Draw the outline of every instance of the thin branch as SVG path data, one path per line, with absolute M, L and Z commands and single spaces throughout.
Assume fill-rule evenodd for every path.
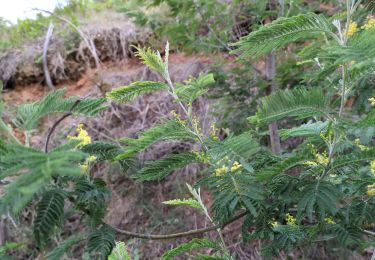
M 162 235 L 144 234 L 136 233 L 124 230 L 114 227 L 112 227 L 116 232 L 130 237 L 146 239 L 153 240 L 162 240 L 171 239 L 189 236 L 197 235 L 213 231 L 215 231 L 218 229 L 222 229 L 228 225 L 241 218 L 247 215 L 249 211 L 245 211 L 243 212 L 232 219 L 228 221 L 221 225 L 220 224 L 205 228 L 204 228 L 178 233 Z
M 48 147 L 50 139 L 53 133 L 56 128 L 63 120 L 71 115 L 73 110 L 83 99 L 77 99 L 68 112 L 67 112 L 63 115 L 56 121 L 55 122 L 51 128 L 50 128 L 46 138 L 44 150 L 45 153 L 48 153 Z

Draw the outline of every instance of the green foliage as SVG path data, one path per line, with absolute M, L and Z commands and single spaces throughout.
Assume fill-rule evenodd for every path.
M 209 153 L 212 157 L 212 160 L 217 161 L 221 160 L 223 158 L 227 157 L 238 160 L 245 160 L 249 158 L 260 150 L 259 144 L 252 137 L 250 133 L 246 132 L 236 136 L 232 136 L 228 138 L 221 142 L 213 140 L 206 140 L 209 148 Z
M 80 242 L 85 238 L 83 235 L 79 234 L 77 235 L 73 235 L 67 238 L 63 241 L 55 248 L 50 252 L 47 255 L 47 259 L 50 260 L 57 260 L 61 259 L 68 250 L 79 243 Z
M 99 228 L 95 230 L 91 231 L 91 232 L 88 237 L 87 246 L 88 252 L 90 252 L 90 256 L 94 258 L 95 259 L 106 260 L 108 256 L 116 245 L 115 240 L 115 236 L 114 232 L 110 226 L 104 224 Z
M 154 161 L 146 162 L 146 164 L 139 170 L 135 176 L 135 179 L 139 181 L 144 181 L 161 180 L 165 178 L 169 174 L 173 171 L 177 170 L 186 166 L 192 163 L 199 162 L 197 156 L 192 153 L 183 153 L 179 154 L 172 154 L 168 155 L 162 159 Z
M 268 123 L 288 117 L 295 117 L 299 119 L 316 116 L 321 116 L 326 118 L 330 118 L 331 109 L 329 108 L 330 100 L 329 96 L 325 94 L 322 88 L 307 89 L 303 88 L 297 88 L 297 89 L 282 91 L 277 91 L 268 96 L 261 99 L 261 103 L 256 116 L 251 118 L 252 122 L 263 124 Z
M 110 195 L 110 191 L 106 188 L 106 184 L 103 180 L 98 178 L 90 179 L 83 177 L 76 182 L 74 193 L 75 197 L 75 204 L 78 209 L 84 212 L 89 217 L 92 224 L 96 226 L 96 225 L 100 225 L 106 213 L 106 208 L 107 200 Z
M 79 151 L 68 150 L 56 151 L 52 151 L 46 154 L 34 149 L 21 146 L 13 145 L 9 150 L 9 152 L 0 158 L 0 167 L 4 168 L 0 175 L 0 178 L 3 179 L 9 176 L 16 176 L 16 179 L 6 186 L 7 192 L 1 197 L 1 209 L 3 213 L 9 210 L 14 213 L 17 213 L 21 210 L 38 194 L 42 192 L 52 179 L 61 176 L 73 177 L 82 175 L 82 170 L 78 167 L 78 163 L 86 156 Z
M 123 242 L 116 242 L 116 246 L 115 247 L 112 251 L 112 253 L 108 256 L 108 260 L 131 260 L 131 258 L 127 250 L 126 244 Z
M 211 240 L 207 239 L 198 239 L 196 238 L 187 243 L 182 244 L 166 252 L 162 255 L 161 259 L 166 260 L 170 260 L 182 254 L 190 251 L 194 249 L 205 248 L 211 248 L 216 250 L 220 250 L 220 246 L 215 242 Z
M 165 201 L 164 200 L 163 204 L 170 205 L 181 206 L 181 205 L 185 206 L 189 206 L 196 209 L 201 210 L 203 210 L 201 204 L 195 199 L 190 198 L 188 199 L 177 199 Z
M 301 211 L 306 211 L 306 214 L 310 221 L 312 221 L 313 212 L 315 208 L 319 215 L 324 217 L 327 214 L 331 215 L 335 215 L 337 208 L 336 206 L 338 202 L 339 195 L 337 188 L 333 185 L 329 183 L 321 182 L 317 182 L 319 183 L 314 183 L 308 184 L 304 187 L 301 190 L 302 197 L 298 204 L 299 215 L 302 215 Z
M 37 214 L 34 223 L 34 234 L 37 245 L 41 247 L 47 242 L 51 235 L 55 232 L 55 228 L 61 225 L 62 220 L 64 212 L 64 202 L 66 195 L 59 190 L 51 190 L 44 193 L 42 198 L 37 207 Z
M 151 128 L 140 133 L 138 139 L 122 138 L 121 142 L 126 145 L 125 152 L 119 155 L 116 159 L 122 159 L 127 158 L 136 154 L 142 151 L 151 145 L 158 141 L 177 140 L 195 140 L 196 136 L 191 132 L 180 122 L 176 120 L 170 120 L 165 123 L 157 125 Z
M 310 122 L 306 124 L 303 124 L 294 128 L 288 129 L 281 129 L 280 132 L 280 136 L 282 139 L 286 139 L 291 137 L 302 136 L 319 136 L 322 130 L 327 127 L 328 123 L 328 121 L 322 122 L 323 121 L 320 121 L 316 122 Z
M 167 44 L 165 56 L 165 61 L 163 61 L 159 52 L 158 51 L 154 51 L 150 48 L 137 48 L 136 56 L 139 57 L 142 62 L 150 68 L 155 71 L 159 73 L 165 78 L 168 73 L 168 63 L 169 45 Z
M 196 79 L 193 78 L 188 80 L 183 83 L 185 84 L 176 84 L 176 93 L 177 95 L 184 103 L 191 104 L 199 97 L 206 93 L 208 91 L 207 87 L 215 82 L 213 75 L 214 74 L 208 74 L 206 75 L 201 75 Z
M 306 38 L 317 37 L 321 36 L 325 34 L 336 39 L 338 37 L 333 33 L 331 24 L 324 16 L 320 16 L 313 13 L 308 13 L 286 18 L 280 18 L 268 24 L 240 39 L 240 41 L 233 45 L 239 47 L 232 53 L 241 53 L 241 58 L 252 57 L 258 57 L 283 47 L 288 44 L 301 39 L 305 40 Z
M 15 118 L 14 123 L 17 127 L 22 129 L 29 130 L 34 129 L 37 125 L 40 119 L 47 115 L 56 113 L 71 112 L 77 115 L 93 116 L 102 111 L 106 109 L 106 107 L 101 105 L 107 101 L 103 98 L 87 98 L 80 101 L 78 97 L 73 96 L 68 98 L 63 98 L 64 92 L 66 92 L 62 89 L 50 93 L 41 100 L 33 103 L 23 104 L 17 108 L 17 113 Z
M 108 98 L 120 103 L 123 103 L 131 101 L 136 97 L 143 94 L 152 92 L 154 91 L 167 89 L 167 85 L 163 83 L 159 82 L 146 81 L 142 82 L 134 82 L 132 83 L 128 86 L 117 88 L 106 94 Z

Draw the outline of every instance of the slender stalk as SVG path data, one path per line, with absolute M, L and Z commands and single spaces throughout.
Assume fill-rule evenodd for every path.
M 186 108 L 185 106 L 180 100 L 177 94 L 176 95 L 174 84 L 172 83 L 167 67 L 165 78 L 169 87 L 169 92 L 171 96 L 175 99 L 187 117 L 188 122 L 191 127 L 190 129 L 192 132 L 198 139 L 202 147 L 205 151 L 209 151 L 203 140 L 200 134 L 197 129 L 195 129 L 193 120 L 192 115 L 192 108 L 190 107 Z M 221 232 L 220 227 L 220 226 L 215 225 L 217 226 L 216 230 L 220 238 L 222 246 L 223 249 L 226 250 L 226 247 L 224 238 Z M 205 214 L 212 224 L 214 224 L 213 220 L 210 216 L 206 208 L 206 207 L 201 199 L 197 200 L 199 201 L 201 205 L 205 210 Z

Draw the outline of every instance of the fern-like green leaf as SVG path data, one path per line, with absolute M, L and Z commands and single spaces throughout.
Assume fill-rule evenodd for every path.
M 360 244 L 363 240 L 363 234 L 362 230 L 357 227 L 353 226 L 346 226 L 338 224 L 334 224 L 336 225 L 332 225 L 329 229 L 330 232 L 335 235 L 338 241 L 344 246 L 349 246 L 356 245 Z
M 80 149 L 84 152 L 97 157 L 96 161 L 98 162 L 103 161 L 115 161 L 117 156 L 118 156 L 123 153 L 123 151 L 119 145 L 113 144 L 105 142 L 93 142 L 93 143 L 86 145 Z M 130 168 L 134 168 L 137 162 L 137 159 L 133 157 L 129 157 L 118 161 L 124 171 L 128 170 Z
M 18 107 L 16 116 L 13 121 L 16 126 L 21 129 L 30 130 L 36 127 L 40 119 L 49 114 L 59 113 L 71 111 L 74 114 L 78 114 L 88 116 L 93 116 L 107 108 L 102 104 L 106 102 L 106 98 L 88 98 L 81 100 L 78 104 L 77 101 L 81 98 L 72 96 L 74 97 L 63 98 L 65 91 L 64 89 L 61 89 L 51 92 L 41 100 L 31 103 L 23 104 Z
M 83 174 L 78 164 L 86 157 L 84 153 L 76 150 L 54 150 L 47 154 L 40 151 L 25 147 L 13 145 L 9 151 L 4 155 L 0 157 L 0 164 L 6 167 L 0 174 L 0 179 L 10 176 L 16 176 L 12 182 L 6 186 L 6 193 L 1 197 L 0 210 L 7 212 L 9 210 L 13 213 L 17 213 L 26 206 L 29 201 L 37 194 L 43 191 L 46 186 L 51 182 L 52 178 L 62 176 L 66 177 L 79 176 Z
M 258 57 L 283 47 L 288 44 L 300 40 L 306 40 L 307 38 L 318 37 L 325 34 L 339 41 L 337 36 L 333 33 L 331 23 L 323 16 L 312 13 L 308 13 L 286 18 L 280 18 L 271 23 L 266 25 L 244 37 L 240 39 L 240 41 L 232 45 L 239 48 L 231 52 L 235 54 L 241 54 L 240 58 L 253 57 Z
M 302 154 L 296 155 L 292 154 L 292 155 L 268 167 L 265 167 L 259 171 L 256 176 L 257 180 L 262 181 L 270 180 L 272 178 L 276 175 L 284 173 L 286 171 L 298 166 L 302 166 L 306 161 L 310 160 L 312 156 L 309 154 Z
M 74 194 L 76 197 L 76 207 L 81 210 L 87 214 L 94 225 L 98 223 L 100 224 L 106 212 L 107 199 L 108 199 L 110 195 L 110 191 L 106 187 L 106 183 L 102 180 L 98 178 L 90 179 L 83 177 L 76 182 Z
M 72 247 L 76 245 L 80 242 L 85 239 L 85 236 L 81 234 L 76 234 L 71 236 L 59 243 L 57 247 L 55 248 L 50 252 L 46 256 L 48 260 L 58 260 L 62 259 L 62 258 L 66 252 L 68 252 Z
M 176 257 L 182 254 L 190 251 L 194 249 L 205 248 L 211 248 L 216 250 L 220 250 L 220 245 L 213 241 L 208 239 L 200 239 L 196 238 L 187 243 L 182 244 L 164 253 L 161 258 L 163 260 L 172 260 Z
M 120 87 L 113 90 L 107 93 L 106 96 L 111 99 L 119 103 L 123 103 L 132 101 L 132 100 L 138 96 L 146 93 L 150 93 L 159 90 L 163 90 L 167 89 L 167 85 L 165 83 L 149 81 L 144 81 L 142 82 L 134 82 L 127 86 Z
M 162 159 L 148 162 L 146 162 L 145 166 L 135 175 L 135 179 L 139 181 L 148 181 L 159 180 L 163 179 L 173 171 L 177 170 L 190 164 L 193 163 L 199 162 L 199 160 L 195 154 L 191 153 L 183 153 L 179 154 L 171 154 Z
M 356 151 L 343 155 L 341 155 L 336 158 L 334 158 L 330 169 L 329 168 L 329 172 L 335 170 L 339 169 L 343 167 L 348 166 L 354 167 L 355 166 L 359 167 L 359 164 L 364 162 L 369 161 L 375 160 L 375 148 L 368 148 L 368 150 L 360 151 Z
M 128 145 L 123 149 L 126 150 L 115 159 L 119 160 L 124 159 L 133 156 L 158 141 L 175 140 L 196 140 L 196 136 L 192 133 L 181 123 L 175 120 L 170 120 L 165 123 L 157 125 L 140 133 L 138 139 L 122 138 L 120 141 L 126 145 Z
M 64 202 L 66 195 L 60 190 L 51 190 L 44 193 L 42 198 L 37 207 L 37 214 L 34 222 L 33 231 L 36 242 L 39 247 L 42 247 L 49 239 L 51 235 L 55 232 L 55 228 L 60 226 L 62 222 L 64 210 Z
M 246 132 L 236 136 L 232 136 L 224 140 L 225 141 L 208 140 L 206 144 L 209 148 L 209 153 L 215 163 L 216 162 L 227 156 L 234 160 L 242 160 L 240 159 L 246 160 L 259 151 L 260 147 L 258 143 L 253 138 L 250 133 Z
M 185 206 L 185 205 L 199 210 L 203 210 L 202 206 L 201 205 L 196 199 L 190 198 L 188 199 L 176 199 L 165 201 L 164 200 L 163 204 L 170 205 L 180 206 L 181 205 Z
M 184 102 L 190 104 L 199 97 L 206 93 L 208 91 L 207 86 L 213 84 L 215 81 L 213 75 L 214 74 L 208 74 L 206 75 L 201 75 L 196 79 L 190 79 L 184 82 L 184 84 L 176 84 L 176 93 L 179 98 Z
M 331 184 L 327 182 L 322 182 L 318 183 L 312 183 L 304 187 L 301 192 L 302 196 L 298 204 L 299 218 L 303 212 L 301 211 L 305 211 L 310 221 L 312 220 L 313 212 L 315 208 L 320 215 L 320 216 L 324 216 L 328 213 L 335 215 L 337 208 L 337 204 L 339 196 L 339 193 L 336 187 Z
M 116 246 L 115 241 L 115 234 L 113 229 L 109 226 L 105 224 L 103 224 L 100 228 L 91 232 L 88 237 L 87 242 L 87 249 L 90 254 L 92 258 L 90 259 L 106 260 L 109 258 L 108 257 L 112 251 L 112 249 Z
M 131 258 L 129 254 L 125 243 L 123 242 L 116 242 L 116 245 L 114 249 L 113 249 L 111 254 L 109 255 L 108 260 L 131 260 Z
M 155 51 L 150 48 L 140 48 L 136 47 L 137 51 L 136 56 L 140 58 L 142 62 L 143 63 L 153 70 L 159 73 L 165 78 L 168 73 L 168 56 L 169 52 L 168 48 L 168 44 L 167 43 L 166 54 L 166 60 L 164 63 L 159 52 Z
M 250 119 L 253 123 L 266 124 L 287 117 L 295 117 L 300 119 L 315 116 L 322 116 L 330 118 L 331 109 L 329 107 L 330 97 L 324 93 L 323 88 L 304 89 L 306 88 L 297 88 L 292 90 L 279 91 L 275 92 L 268 96 L 261 99 L 261 103 L 256 116 Z
M 314 136 L 319 135 L 322 130 L 328 126 L 328 121 L 324 122 L 320 121 L 317 122 L 304 124 L 294 128 L 288 129 L 282 129 L 279 131 L 280 135 L 280 137 L 284 140 L 291 137 L 304 136 Z

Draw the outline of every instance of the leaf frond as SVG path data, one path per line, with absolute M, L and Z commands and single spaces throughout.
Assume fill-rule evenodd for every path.
M 110 99 L 114 100 L 118 103 L 124 103 L 132 101 L 136 97 L 146 93 L 150 93 L 159 90 L 163 90 L 167 89 L 167 85 L 165 83 L 159 82 L 148 81 L 145 81 L 141 82 L 134 82 L 127 86 L 120 87 L 113 90 L 107 93 L 106 96 Z

